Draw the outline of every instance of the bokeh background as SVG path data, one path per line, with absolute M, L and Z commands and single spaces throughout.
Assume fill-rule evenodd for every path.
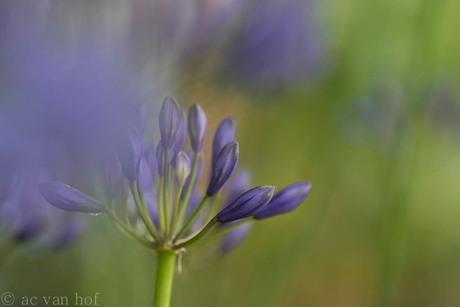
M 454 0 L 356 0 L 344 1 L 286 0 L 240 0 L 20 1 L 5 0 L 0 3 L 0 200 L 1 246 L 0 292 L 10 291 L 17 296 L 79 295 L 92 296 L 98 292 L 100 306 L 148 306 L 152 302 L 156 257 L 118 234 L 105 216 L 89 217 L 70 230 L 53 225 L 59 218 L 66 225 L 74 221 L 74 216 L 60 216 L 36 197 L 28 201 L 40 203 L 47 219 L 39 234 L 22 241 L 5 231 L 9 218 L 5 203 L 26 193 L 27 185 L 16 176 L 16 170 L 27 173 L 45 169 L 48 177 L 68 182 L 95 196 L 101 194 L 96 172 L 113 151 L 111 143 L 118 125 L 130 119 L 132 106 L 145 103 L 148 113 L 146 136 L 156 142 L 158 109 L 165 95 L 175 96 L 185 108 L 198 101 L 208 114 L 207 157 L 213 133 L 222 118 L 231 114 L 237 118 L 241 165 L 251 170 L 255 184 L 274 184 L 281 188 L 299 179 L 313 182 L 313 191 L 302 206 L 290 214 L 257 223 L 245 243 L 223 258 L 198 251 L 184 255 L 182 272 L 176 275 L 172 306 L 460 306 L 460 190 L 457 183 L 460 170 L 460 99 L 458 87 L 460 72 L 459 2 Z M 73 240 L 61 248 L 59 235 L 65 230 Z

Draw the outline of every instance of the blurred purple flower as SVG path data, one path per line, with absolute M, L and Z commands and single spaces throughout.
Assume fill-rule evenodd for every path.
M 222 254 L 227 254 L 243 242 L 247 237 L 252 229 L 253 223 L 248 222 L 241 225 L 236 228 L 224 236 L 221 240 L 219 248 Z M 238 221 L 231 223 L 225 224 L 225 227 L 230 227 Z
M 128 180 L 133 181 L 137 179 L 139 172 L 140 164 L 143 153 L 143 147 L 142 138 L 138 130 L 134 127 L 130 127 L 126 130 L 122 131 L 118 138 L 117 142 L 116 147 L 117 156 L 121 166 L 124 175 Z
M 43 197 L 52 205 L 60 209 L 71 211 L 83 212 L 95 214 L 103 212 L 105 209 L 105 205 L 91 197 L 63 183 L 51 181 L 47 181 L 39 184 L 39 190 Z
M 229 69 L 239 78 L 261 85 L 273 85 L 282 84 L 315 75 L 323 59 L 323 52 L 319 37 L 317 22 L 314 15 L 312 4 L 310 0 L 289 0 L 285 1 L 273 0 L 257 1 L 257 3 L 236 34 L 236 38 L 230 49 Z
M 180 107 L 178 103 L 175 99 L 170 97 L 166 97 L 160 111 L 159 121 L 160 125 L 161 139 L 162 144 L 165 151 L 172 148 L 176 140 L 176 135 L 180 127 L 183 114 Z

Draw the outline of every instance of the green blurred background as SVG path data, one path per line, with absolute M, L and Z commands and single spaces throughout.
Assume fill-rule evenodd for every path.
M 276 184 L 280 188 L 296 180 L 310 180 L 313 184 L 312 193 L 301 207 L 289 214 L 257 223 L 249 237 L 239 248 L 223 258 L 210 257 L 207 253 L 184 256 L 182 272 L 176 275 L 172 301 L 174 306 L 460 306 L 460 190 L 457 186 L 460 169 L 460 133 L 447 119 L 433 120 L 429 112 L 430 90 L 440 79 L 451 85 L 454 97 L 458 97 L 458 85 L 460 71 L 459 0 L 349 1 L 328 0 L 318 4 L 334 63 L 324 77 L 277 89 L 255 90 L 226 82 L 205 66 L 192 67 L 181 74 L 181 87 L 177 91 L 184 106 L 199 101 L 208 114 L 209 128 L 206 140 L 209 151 L 212 133 L 223 116 L 234 115 L 238 122 L 237 137 L 240 143 L 240 164 L 252 170 L 255 184 Z M 2 270 L 1 288 L 19 295 L 93 295 L 98 291 L 100 306 L 148 306 L 152 302 L 156 257 L 118 234 L 104 216 L 91 218 L 89 228 L 77 243 L 59 253 L 19 251 Z M 393 123 L 384 121 L 385 135 L 374 133 L 367 123 L 360 120 L 353 108 L 357 96 L 372 96 L 373 83 L 385 80 L 401 93 L 401 129 L 393 129 Z

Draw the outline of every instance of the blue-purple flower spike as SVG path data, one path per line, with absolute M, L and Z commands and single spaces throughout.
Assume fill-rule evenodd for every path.
M 39 190 L 44 199 L 48 201 L 52 205 L 57 208 L 69 211 L 73 211 L 91 213 L 95 214 L 103 212 L 106 208 L 105 205 L 91 197 L 63 183 L 51 181 L 39 183 Z
M 161 140 L 163 146 L 165 150 L 173 147 L 175 140 L 176 134 L 179 128 L 182 116 L 182 112 L 180 107 L 178 103 L 175 99 L 170 97 L 166 97 L 161 108 L 160 113 L 159 122 L 160 126 Z
M 187 134 L 187 119 L 186 115 L 184 111 L 181 111 L 181 118 L 178 129 L 176 134 L 172 152 L 173 152 L 172 157 L 176 156 L 178 152 L 182 150 L 184 145 Z
M 226 183 L 233 173 L 236 167 L 238 161 L 239 153 L 239 146 L 237 142 L 233 141 L 224 146 L 217 155 L 216 160 L 212 167 L 212 173 L 211 180 L 208 187 L 207 191 L 207 195 L 212 196 L 216 194 L 222 187 Z
M 215 162 L 218 154 L 221 149 L 227 144 L 232 141 L 235 141 L 236 131 L 236 122 L 233 117 L 229 116 L 224 119 L 220 124 L 216 131 L 213 141 L 212 154 L 212 166 Z
M 123 132 L 119 137 L 116 146 L 117 155 L 124 175 L 128 180 L 132 181 L 136 180 L 139 172 L 140 163 L 142 156 L 143 152 L 143 148 L 142 139 L 140 134 L 138 130 L 134 127 L 130 127 L 128 130 Z
M 302 203 L 310 193 L 312 186 L 310 182 L 306 181 L 302 181 L 290 185 L 286 187 L 276 194 L 270 202 L 266 206 L 256 213 L 254 217 L 257 219 L 263 219 L 288 212 L 294 209 Z
M 204 139 L 206 131 L 207 121 L 206 115 L 204 111 L 198 104 L 194 104 L 190 109 L 188 115 L 188 130 L 190 138 L 192 148 L 194 152 L 200 152 L 202 149 Z
M 225 223 L 234 221 L 252 216 L 255 213 L 268 204 L 272 197 L 277 187 L 273 186 L 266 185 L 262 186 L 256 187 L 246 192 L 241 195 L 235 200 L 216 215 L 217 221 L 221 223 Z

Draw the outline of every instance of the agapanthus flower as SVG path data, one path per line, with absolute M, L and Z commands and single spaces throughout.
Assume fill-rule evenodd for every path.
M 217 237 L 230 233 L 222 242 L 227 250 L 242 240 L 248 229 L 244 224 L 258 218 L 258 214 L 268 207 L 275 191 L 276 186 L 264 185 L 249 189 L 249 179 L 246 172 L 241 172 L 231 181 L 239 156 L 238 144 L 235 140 L 235 122 L 233 118 L 226 118 L 219 127 L 214 138 L 213 150 L 218 151 L 211 165 L 212 169 L 206 192 L 202 192 L 195 184 L 201 176 L 202 143 L 205 133 L 206 123 L 204 111 L 196 104 L 190 109 L 188 117 L 193 122 L 188 125 L 192 148 L 185 148 L 178 132 L 183 111 L 175 99 L 167 98 L 164 102 L 159 120 L 161 137 L 156 147 L 149 147 L 143 152 L 143 142 L 137 130 L 130 128 L 122 134 L 125 138 L 122 149 L 119 143 L 115 148 L 125 179 L 129 184 L 132 201 L 123 201 L 119 204 L 113 201 L 109 204 L 105 204 L 63 183 L 48 181 L 40 184 L 40 192 L 51 205 L 67 211 L 77 211 L 93 214 L 105 213 L 124 234 L 144 246 L 157 252 L 159 256 L 155 305 L 166 307 L 169 303 L 169 294 L 163 292 L 165 286 L 170 287 L 163 274 L 172 274 L 176 256 L 186 250 L 204 237 Z M 300 204 L 305 193 L 303 182 L 300 189 L 287 188 L 278 195 L 279 200 L 270 209 L 270 215 L 287 211 Z M 133 214 L 126 206 L 133 202 L 136 210 Z M 225 204 L 219 204 L 222 194 Z M 191 151 L 191 158 L 185 153 Z M 179 148 L 174 148 L 175 144 L 180 144 Z M 144 225 L 142 229 L 135 225 Z
M 1 186 L 2 198 L 0 201 L 0 254 L 5 253 L 4 249 L 15 250 L 26 244 L 42 248 L 59 249 L 64 247 L 73 242 L 82 233 L 84 222 L 81 218 L 72 215 L 64 214 L 50 207 L 39 193 L 38 189 L 38 185 L 46 176 L 43 172 L 29 164 L 23 166 L 14 163 L 8 167 L 2 168 L 10 178 L 9 184 Z M 0 164 L 5 161 L 6 157 L 2 157 Z M 14 162 L 14 158 L 8 162 Z
M 312 1 L 308 0 L 266 0 L 256 2 L 233 35 L 234 40 L 228 49 L 230 71 L 240 79 L 256 85 L 274 86 L 318 75 L 318 71 L 325 67 L 325 49 L 321 40 L 320 28 Z

